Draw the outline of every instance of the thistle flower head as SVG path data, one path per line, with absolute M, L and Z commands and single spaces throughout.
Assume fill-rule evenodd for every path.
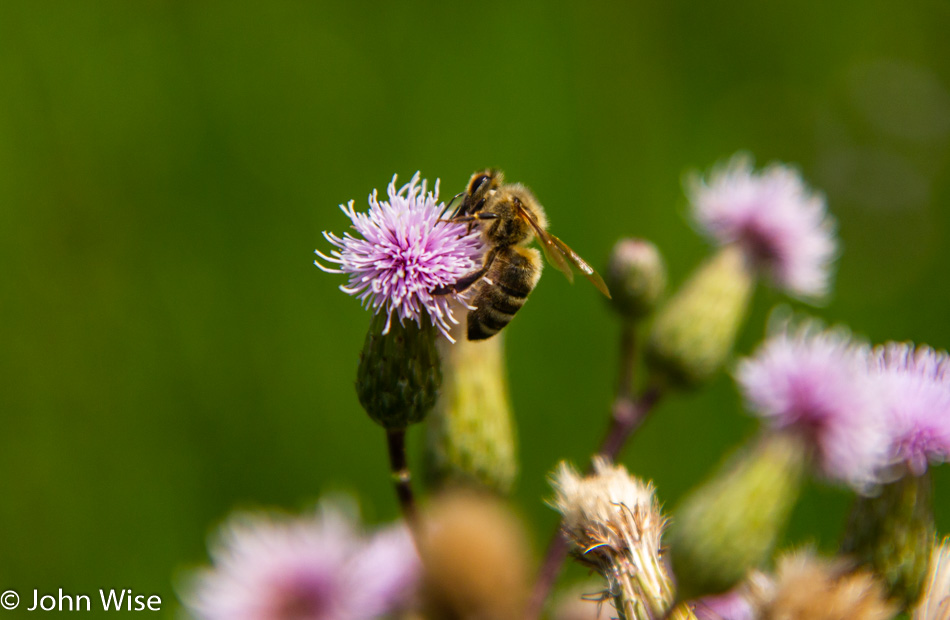
M 781 164 L 773 164 L 763 171 L 755 172 L 750 158 L 741 154 L 732 158 L 726 165 L 713 170 L 708 180 L 696 176 L 688 181 L 687 188 L 694 218 L 704 233 L 720 245 L 736 243 L 743 248 L 747 258 L 777 286 L 793 296 L 807 299 L 823 297 L 829 291 L 832 265 L 837 253 L 834 220 L 827 214 L 824 198 L 807 187 L 796 170 Z
M 576 557 L 602 574 L 607 580 L 609 593 L 625 611 L 625 618 L 661 618 L 673 600 L 673 585 L 664 562 L 660 558 L 662 533 L 666 522 L 660 513 L 652 485 L 629 475 L 623 466 L 613 465 L 601 456 L 594 459 L 594 474 L 584 478 L 566 463 L 561 463 L 551 480 L 557 494 L 552 504 L 563 516 L 562 526 L 568 538 L 576 547 Z
M 920 475 L 927 469 L 928 463 L 940 463 L 950 458 L 950 357 L 945 351 L 937 352 L 926 346 L 915 348 L 912 343 L 897 343 L 891 342 L 874 349 L 870 357 L 870 373 L 880 387 L 885 409 L 885 419 L 891 439 L 891 460 L 903 464 L 915 475 Z
M 763 418 L 773 429 L 797 432 L 803 436 L 814 453 L 819 468 L 827 477 L 847 481 L 858 486 L 873 482 L 875 471 L 882 461 L 887 442 L 879 400 L 866 369 L 867 348 L 854 343 L 843 329 L 822 331 L 816 323 L 806 322 L 793 330 L 787 325 L 763 344 L 752 358 L 742 361 L 738 367 L 736 377 L 749 408 Z
M 345 620 L 376 618 L 397 608 L 417 578 L 419 562 L 408 531 L 402 526 L 383 531 L 368 539 L 358 533 L 347 515 L 338 507 L 324 503 L 316 514 L 296 519 L 247 514 L 236 515 L 224 525 L 211 549 L 213 568 L 198 573 L 184 597 L 185 604 L 194 616 L 202 620 Z
M 465 225 L 439 222 L 446 205 L 438 202 L 438 181 L 434 192 L 427 192 L 427 182 L 417 172 L 408 183 L 396 190 L 396 175 L 387 187 L 389 201 L 379 201 L 375 189 L 369 197 L 370 210 L 366 213 L 356 213 L 353 200 L 340 208 L 351 220 L 359 238 L 345 232 L 342 237 L 324 231 L 325 238 L 336 247 L 328 256 L 317 250 L 316 254 L 325 261 L 336 264 L 340 268 L 330 268 L 315 260 L 315 265 L 326 272 L 349 274 L 349 282 L 340 289 L 360 299 L 364 306 L 387 315 L 387 332 L 394 313 L 400 322 L 409 319 L 420 325 L 424 314 L 448 339 L 451 324 L 458 323 L 450 306 L 451 296 L 432 294 L 435 289 L 453 284 L 462 276 L 476 269 L 484 247 L 477 230 L 467 233 Z

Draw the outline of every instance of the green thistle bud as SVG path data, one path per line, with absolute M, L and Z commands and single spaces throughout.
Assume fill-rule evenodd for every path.
M 842 548 L 843 552 L 849 554 L 881 576 L 889 588 L 891 596 L 899 600 L 904 608 L 912 606 L 919 598 L 925 582 L 936 535 L 932 505 L 932 482 L 928 471 L 919 476 L 909 474 L 883 486 L 876 497 L 858 497 L 852 509 Z
M 607 285 L 612 295 L 610 302 L 615 311 L 626 320 L 633 321 L 639 320 L 652 313 L 666 289 L 667 279 L 665 264 L 656 246 L 647 240 L 627 238 L 616 243 L 611 253 L 605 273 Z
M 356 389 L 359 401 L 371 418 L 387 430 L 402 429 L 423 419 L 435 403 L 442 380 L 440 361 L 435 347 L 436 329 L 425 316 L 421 327 L 411 320 L 401 323 L 397 320 L 391 321 L 390 328 L 386 331 L 387 317 L 383 312 L 373 316 L 364 344 L 357 372 Z
M 666 383 L 684 386 L 696 385 L 708 379 L 721 368 L 731 352 L 739 328 L 745 316 L 754 286 L 754 276 L 740 248 L 736 246 L 726 246 L 701 266 L 672 298 L 659 310 L 652 329 L 647 349 L 647 360 L 655 377 Z
M 752 449 L 741 452 L 735 456 L 711 479 L 685 497 L 673 514 L 671 529 L 670 546 L 673 569 L 679 584 L 681 601 L 705 594 L 724 592 L 742 580 L 750 569 L 760 566 L 767 561 L 799 495 L 807 459 L 807 451 L 799 436 L 783 433 L 764 435 Z
M 443 362 L 444 382 L 434 411 L 427 423 L 426 458 L 430 481 L 435 483 L 460 482 L 507 493 L 512 487 L 518 471 L 516 441 L 506 377 L 503 341 L 504 333 L 482 341 L 468 341 L 459 329 L 459 338 L 455 344 L 441 339 L 438 348 Z

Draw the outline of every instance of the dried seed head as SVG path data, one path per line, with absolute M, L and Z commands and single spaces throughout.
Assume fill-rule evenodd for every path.
M 849 562 L 839 559 L 830 560 L 817 557 L 811 551 L 799 551 L 785 555 L 779 559 L 775 576 L 771 577 L 760 573 L 752 575 L 750 582 L 753 600 L 760 610 L 761 620 L 839 620 L 845 618 L 852 620 L 887 620 L 893 617 L 897 611 L 896 606 L 886 599 L 884 587 L 869 572 L 852 570 L 852 566 Z
M 666 520 L 660 513 L 652 485 L 629 475 L 623 466 L 613 465 L 601 456 L 594 459 L 594 475 L 583 477 L 565 463 L 560 464 L 552 479 L 556 494 L 553 505 L 563 516 L 563 528 L 566 536 L 574 544 L 576 558 L 601 573 L 607 580 L 609 594 L 623 607 L 627 618 L 662 617 L 674 598 L 673 583 L 661 558 L 661 538 Z
M 932 552 L 924 593 L 919 604 L 913 613 L 913 620 L 950 620 L 950 539 L 945 538 L 941 544 L 935 546 Z

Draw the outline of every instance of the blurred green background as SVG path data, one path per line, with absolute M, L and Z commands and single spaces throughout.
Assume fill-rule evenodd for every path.
M 441 178 L 444 196 L 461 190 L 473 169 L 494 165 L 533 188 L 546 206 L 555 232 L 597 266 L 620 235 L 644 236 L 658 243 L 678 284 L 709 250 L 686 222 L 681 176 L 748 149 L 762 163 L 777 159 L 798 164 L 809 182 L 826 193 L 844 245 L 833 300 L 814 313 L 875 340 L 908 339 L 950 347 L 950 209 L 950 6 L 946 2 L 614 3 L 594 2 L 507 3 L 143 2 L 0 2 L 0 568 L 0 589 L 82 592 L 113 586 L 160 594 L 173 611 L 175 575 L 206 559 L 206 534 L 236 506 L 306 507 L 325 491 L 355 491 L 370 522 L 395 518 L 381 431 L 359 409 L 351 383 L 369 316 L 311 263 L 322 230 L 344 231 L 348 222 L 336 205 L 385 187 L 393 173 Z M 524 461 L 515 500 L 543 545 L 554 524 L 545 477 L 559 458 L 582 463 L 602 434 L 614 380 L 616 326 L 593 288 L 582 281 L 573 287 L 551 269 L 508 332 L 510 377 Z M 754 428 L 725 374 L 707 390 L 666 400 L 623 458 L 633 471 L 654 480 L 668 506 Z M 833 549 L 850 498 L 843 492 L 814 484 L 797 510 L 789 541 L 810 540 Z M 738 351 L 754 348 L 778 293 L 760 288 Z M 950 531 L 950 476 L 938 474 L 938 523 Z

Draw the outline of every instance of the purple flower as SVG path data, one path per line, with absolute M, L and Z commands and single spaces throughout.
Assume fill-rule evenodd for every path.
M 694 612 L 698 620 L 754 620 L 757 616 L 756 611 L 749 599 L 747 590 L 741 586 L 722 594 L 707 596 L 695 602 Z
M 192 614 L 202 620 L 368 620 L 389 613 L 404 603 L 416 580 L 420 569 L 418 557 L 408 532 L 402 525 L 380 532 L 367 540 L 356 531 L 349 517 L 338 508 L 324 502 L 315 515 L 294 519 L 248 514 L 233 516 L 222 528 L 211 552 L 214 567 L 198 573 L 183 599 Z
M 739 243 L 751 264 L 767 275 L 775 285 L 793 296 L 809 299 L 823 297 L 829 291 L 832 264 L 837 254 L 834 220 L 827 214 L 823 196 L 814 193 L 805 185 L 797 171 L 780 164 L 773 164 L 761 172 L 755 172 L 749 157 L 740 154 L 732 158 L 728 163 L 713 170 L 708 181 L 696 176 L 686 184 L 695 219 L 704 233 L 721 245 Z
M 870 373 L 880 386 L 885 407 L 885 419 L 891 439 L 891 463 L 904 463 L 914 475 L 921 475 L 927 470 L 928 462 L 939 463 L 950 459 L 950 357 L 945 351 L 937 352 L 926 346 L 915 348 L 913 343 L 888 343 L 875 349 L 870 356 Z
M 773 429 L 799 432 L 814 451 L 818 467 L 826 476 L 861 486 L 874 482 L 874 475 L 884 456 L 887 440 L 878 393 L 866 369 L 867 348 L 854 343 L 844 330 L 821 331 L 817 324 L 807 321 L 791 333 L 788 325 L 761 346 L 754 356 L 741 362 L 738 367 L 736 377 L 749 408 L 764 418 Z
M 449 340 L 450 324 L 457 323 L 450 304 L 452 296 L 432 294 L 432 290 L 453 284 L 462 276 L 475 270 L 480 264 L 483 247 L 478 230 L 468 233 L 466 225 L 438 222 L 446 205 L 438 202 L 438 180 L 434 193 L 426 191 L 427 182 L 416 172 L 409 183 L 396 190 L 396 175 L 387 188 L 389 201 L 378 201 L 376 190 L 369 197 L 369 213 L 355 213 L 353 201 L 339 207 L 353 221 L 353 227 L 362 238 L 345 233 L 342 238 L 324 231 L 325 238 L 337 248 L 328 255 L 315 251 L 322 260 L 339 265 L 339 269 L 327 267 L 315 260 L 316 266 L 326 272 L 350 274 L 348 285 L 339 287 L 346 293 L 354 295 L 375 312 L 386 311 L 388 318 L 384 333 L 388 333 L 393 314 L 397 315 L 400 322 L 410 319 L 420 325 L 424 313 Z

